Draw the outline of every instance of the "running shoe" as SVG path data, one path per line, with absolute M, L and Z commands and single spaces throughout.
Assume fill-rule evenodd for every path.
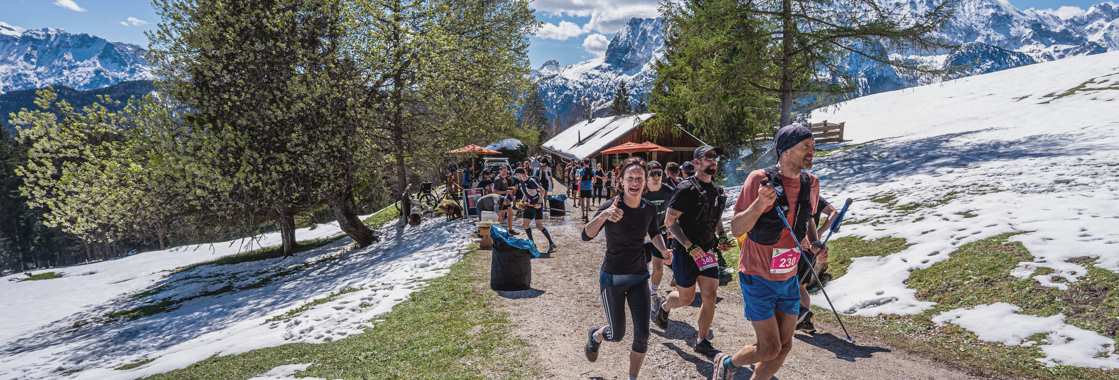
M 705 339 L 700 339 L 696 344 L 694 348 L 696 352 L 708 357 L 714 356 L 718 352 L 712 345 L 709 340 Z
M 808 312 L 805 318 L 796 325 L 796 330 L 804 332 L 810 334 L 815 334 L 816 330 L 812 321 L 812 317 L 813 313 L 812 312 Z
M 598 353 L 599 348 L 601 344 L 600 342 L 596 342 L 594 338 L 594 334 L 599 329 L 595 327 L 591 327 L 588 332 L 588 338 L 585 349 L 585 354 L 588 361 L 592 362 L 596 361 Z
M 668 327 L 669 314 L 668 310 L 663 308 L 663 303 L 656 303 L 654 309 L 655 307 L 655 315 L 654 322 L 657 326 L 663 330 L 664 330 Z
M 731 355 L 719 352 L 714 359 L 714 369 L 712 375 L 712 380 L 719 380 L 732 379 L 735 369 L 731 364 Z

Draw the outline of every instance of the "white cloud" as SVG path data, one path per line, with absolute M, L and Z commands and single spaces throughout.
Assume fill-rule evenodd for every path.
M 120 22 L 121 25 L 127 27 L 135 27 L 142 26 L 148 24 L 148 22 L 144 20 L 135 17 L 129 16 L 125 20 Z
M 1062 6 L 1057 9 L 1049 11 L 1058 17 L 1065 20 L 1073 18 L 1077 16 L 1083 15 L 1086 11 L 1080 7 L 1072 6 Z
M 659 17 L 658 0 L 537 0 L 532 3 L 533 8 L 543 13 L 559 16 L 569 16 L 590 17 L 590 21 L 582 28 L 584 32 L 590 32 L 610 34 L 619 30 L 631 17 Z
M 583 40 L 582 47 L 587 51 L 598 57 L 604 56 L 610 41 L 602 34 L 590 34 Z
M 574 23 L 567 21 L 562 21 L 558 24 L 544 23 L 536 33 L 536 37 L 544 39 L 565 40 L 582 35 L 585 32 L 583 28 Z
M 85 12 L 86 10 L 78 5 L 74 0 L 55 0 L 54 5 L 76 12 Z

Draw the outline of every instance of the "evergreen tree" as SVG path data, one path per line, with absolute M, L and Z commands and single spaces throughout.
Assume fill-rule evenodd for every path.
M 625 81 L 620 81 L 616 88 L 611 108 L 613 114 L 617 116 L 626 115 L 631 113 L 631 108 L 629 102 L 629 94 L 626 83 Z
M 333 0 L 258 0 L 236 1 L 214 0 L 155 0 L 155 6 L 162 20 L 157 30 L 149 36 L 152 42 L 150 54 L 162 81 L 160 89 L 182 105 L 183 119 L 196 133 L 190 137 L 199 144 L 193 158 L 202 165 L 207 182 L 197 186 L 216 195 L 209 204 L 202 205 L 205 212 L 217 215 L 225 214 L 225 219 L 252 229 L 258 216 L 273 219 L 280 230 L 285 254 L 295 250 L 295 214 L 317 203 L 325 176 L 321 150 L 335 136 L 317 131 L 323 115 L 318 96 L 328 85 L 326 72 L 337 62 L 336 49 L 330 35 L 341 27 L 341 2 Z
M 666 21 L 666 54 L 664 60 L 657 62 L 657 77 L 651 90 L 649 109 L 656 114 L 647 131 L 651 134 L 670 133 L 680 126 L 708 143 L 729 148 L 752 142 L 753 136 L 764 130 L 776 120 L 777 111 L 774 97 L 765 90 L 773 85 L 774 63 L 767 59 L 771 37 L 765 20 L 750 16 L 748 5 L 734 0 L 693 0 L 680 3 L 666 3 L 663 10 Z

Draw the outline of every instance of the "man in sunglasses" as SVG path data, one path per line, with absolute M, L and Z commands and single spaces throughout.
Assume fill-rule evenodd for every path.
M 719 192 L 713 181 L 719 163 L 719 150 L 710 146 L 701 146 L 694 151 L 692 162 L 696 170 L 695 176 L 682 180 L 668 203 L 664 224 L 674 240 L 672 258 L 673 277 L 677 289 L 669 294 L 666 301 L 656 307 L 654 322 L 662 329 L 667 328 L 668 316 L 671 309 L 692 305 L 698 285 L 701 295 L 701 306 L 696 328 L 697 333 L 695 351 L 709 357 L 717 352 L 711 344 L 711 326 L 714 315 L 717 290 L 719 285 L 719 271 L 716 252 L 717 244 L 716 231 L 721 215 L 718 205 Z
M 664 226 L 664 219 L 667 208 L 667 203 L 675 191 L 673 187 L 664 182 L 664 173 L 660 164 L 656 161 L 651 161 L 647 164 L 648 174 L 646 188 L 643 198 L 657 208 L 656 222 L 659 227 L 659 232 L 667 248 L 671 246 L 671 238 Z M 646 255 L 652 266 L 649 286 L 652 299 L 651 306 L 663 302 L 658 291 L 664 273 L 664 269 L 671 261 L 671 248 L 664 250 L 657 249 L 651 240 L 645 243 Z

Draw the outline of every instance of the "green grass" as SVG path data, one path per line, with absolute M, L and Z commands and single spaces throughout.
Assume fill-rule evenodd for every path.
M 258 375 L 280 365 L 302 363 L 314 363 L 311 367 L 296 376 L 352 379 L 371 378 L 537 378 L 542 372 L 530 361 L 526 343 L 514 336 L 509 318 L 495 306 L 495 296 L 484 285 L 488 261 L 485 255 L 470 254 L 455 264 L 448 275 L 434 280 L 384 316 L 382 320 L 362 334 L 323 344 L 296 343 L 256 350 L 240 354 L 214 357 L 182 369 L 154 376 L 158 379 L 243 379 Z
M 931 321 L 931 317 L 948 310 L 1006 301 L 1021 307 L 1024 314 L 1045 316 L 1061 313 L 1067 316 L 1066 323 L 1114 337 L 1119 324 L 1119 289 L 1119 275 L 1092 266 L 1087 275 L 1064 291 L 1042 287 L 1033 278 L 1020 279 L 1009 275 L 1018 262 L 1033 260 L 1032 255 L 1019 243 L 1009 242 L 1010 234 L 996 236 L 961 246 L 949 259 L 922 270 L 914 270 L 907 281 L 907 286 L 916 290 L 918 299 L 936 302 L 937 306 L 918 315 L 908 316 L 885 315 L 877 317 L 844 316 L 844 320 L 857 334 L 869 332 L 895 347 L 966 369 L 978 375 L 1007 378 L 1066 379 L 1116 379 L 1119 372 L 1064 366 L 1046 367 L 1036 360 L 1044 356 L 1038 347 L 1010 346 L 980 341 L 975 334 L 952 324 L 938 326 Z M 847 268 L 839 261 L 859 256 L 878 256 L 899 251 L 906 245 L 902 239 L 881 239 L 869 241 L 858 238 L 844 238 L 831 242 L 832 274 L 839 278 Z M 1035 274 L 1051 273 L 1047 268 L 1041 268 Z M 825 309 L 818 309 L 817 314 L 828 313 Z M 836 246 L 840 241 L 848 246 Z
M 24 274 L 27 276 L 19 281 L 36 281 L 54 279 L 64 277 L 60 274 L 52 271 L 53 272 L 42 272 L 35 274 L 29 272 Z
M 275 322 L 289 320 L 316 306 L 332 301 L 342 295 L 360 290 L 360 288 L 347 287 L 332 293 L 324 297 L 318 298 L 296 308 L 288 311 L 284 314 L 272 317 L 266 320 L 266 322 Z
M 858 257 L 885 256 L 902 251 L 907 245 L 905 239 L 897 238 L 884 238 L 873 240 L 867 240 L 857 237 L 845 237 L 834 239 L 828 243 L 828 271 L 835 279 L 844 275 L 854 259 Z
M 394 203 L 385 207 L 363 220 L 363 223 L 370 227 L 372 229 L 377 229 L 397 219 L 400 215 L 400 211 Z
M 110 319 L 123 319 L 129 321 L 148 316 L 174 310 L 178 308 L 182 302 L 165 299 L 158 302 L 144 305 L 125 310 L 113 311 L 105 316 Z
M 133 369 L 141 367 L 149 363 L 153 362 L 156 358 L 146 358 L 133 362 L 124 364 L 114 368 L 115 370 L 124 371 Z

